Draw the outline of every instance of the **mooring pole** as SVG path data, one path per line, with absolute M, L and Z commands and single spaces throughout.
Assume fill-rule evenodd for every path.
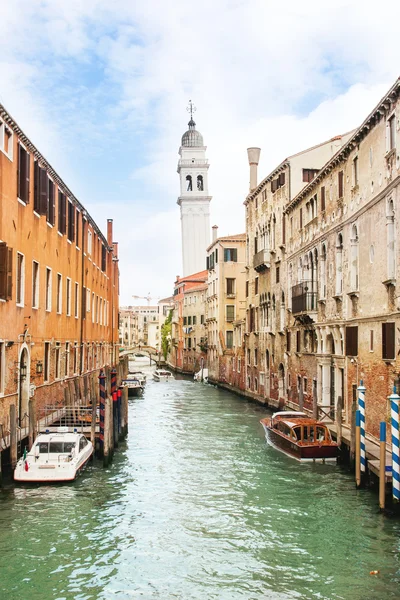
M 396 392 L 396 388 L 394 388 L 393 392 L 389 397 L 391 405 L 391 425 L 392 447 L 392 491 L 393 499 L 397 504 L 400 500 L 400 469 L 399 446 L 399 405 L 400 397 Z
M 118 400 L 117 395 L 117 371 L 114 366 L 111 371 L 111 392 L 112 402 L 113 424 L 113 432 L 114 444 L 113 442 L 114 447 L 118 447 L 119 436 L 118 435 L 118 408 L 117 404 Z
M 121 387 L 119 387 L 117 391 L 117 401 L 118 421 L 118 434 L 120 438 L 122 434 L 122 425 L 123 427 L 121 420 L 121 398 L 122 394 Z
M 100 445 L 100 452 L 104 459 L 105 442 L 105 438 L 104 434 L 105 430 L 105 397 L 106 399 L 105 382 L 106 377 L 103 370 L 101 370 L 99 376 L 99 385 L 100 407 L 100 425 L 99 429 L 100 429 L 99 435 Z
M 355 430 L 356 430 L 355 453 L 355 462 L 356 486 L 360 488 L 361 482 L 360 457 L 360 449 L 361 451 L 360 444 L 360 412 L 358 409 L 356 412 L 356 425 Z
M 12 469 L 14 469 L 16 465 L 17 461 L 17 425 L 16 406 L 12 403 L 9 410 L 10 416 L 10 458 Z
M 385 491 L 386 469 L 386 422 L 380 422 L 380 457 L 379 480 L 379 501 L 380 509 L 384 511 L 385 505 Z
M 357 388 L 358 392 L 358 409 L 360 414 L 359 418 L 360 422 L 360 468 L 362 473 L 365 473 L 366 469 L 366 459 L 365 436 L 365 393 L 366 389 L 361 379 L 360 384 L 361 385 Z

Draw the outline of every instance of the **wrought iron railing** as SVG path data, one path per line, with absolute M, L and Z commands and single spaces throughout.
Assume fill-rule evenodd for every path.
M 292 314 L 315 312 L 317 309 L 317 293 L 316 284 L 310 281 L 304 281 L 292 287 Z

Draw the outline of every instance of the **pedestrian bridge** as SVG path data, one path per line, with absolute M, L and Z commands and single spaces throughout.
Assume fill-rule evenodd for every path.
M 140 353 L 150 358 L 151 359 L 156 360 L 156 359 L 160 360 L 161 356 L 161 352 L 156 348 L 151 346 L 141 345 L 126 347 L 120 347 L 120 354 L 119 352 L 120 357 L 126 356 L 132 354 Z

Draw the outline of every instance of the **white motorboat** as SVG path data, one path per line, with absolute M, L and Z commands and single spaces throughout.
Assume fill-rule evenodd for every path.
M 24 456 L 19 459 L 14 472 L 14 481 L 38 483 L 64 482 L 74 480 L 87 463 L 93 453 L 93 444 L 81 433 L 63 431 L 67 428 L 60 427 L 58 432 L 52 433 L 42 433 L 38 435 L 33 446 L 29 452 L 24 451 Z
M 154 371 L 153 376 L 154 380 L 157 381 L 167 381 L 175 379 L 173 375 L 170 371 L 158 369 Z
M 140 395 L 143 391 L 144 384 L 140 381 L 140 379 L 135 376 L 131 374 L 129 374 L 127 379 L 122 380 L 122 386 L 128 389 L 128 396 L 136 396 Z
M 144 386 L 146 383 L 146 375 L 143 371 L 137 370 L 129 370 L 128 377 L 128 379 L 132 378 L 130 377 L 138 379 L 141 385 Z

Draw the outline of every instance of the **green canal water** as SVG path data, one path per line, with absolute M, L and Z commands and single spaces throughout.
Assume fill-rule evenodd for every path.
M 300 465 L 267 445 L 259 421 L 266 411 L 224 391 L 183 379 L 168 383 L 149 382 L 143 397 L 130 400 L 128 440 L 119 448 L 109 469 L 105 469 L 95 460 L 76 483 L 59 487 L 16 487 L 9 482 L 0 492 L 0 600 L 107 599 L 217 600 L 312 599 L 383 600 L 400 597 L 400 522 L 383 518 L 377 511 L 377 497 L 367 491 L 356 491 L 352 477 L 336 466 Z M 371 570 L 379 570 L 378 576 L 369 576 Z

